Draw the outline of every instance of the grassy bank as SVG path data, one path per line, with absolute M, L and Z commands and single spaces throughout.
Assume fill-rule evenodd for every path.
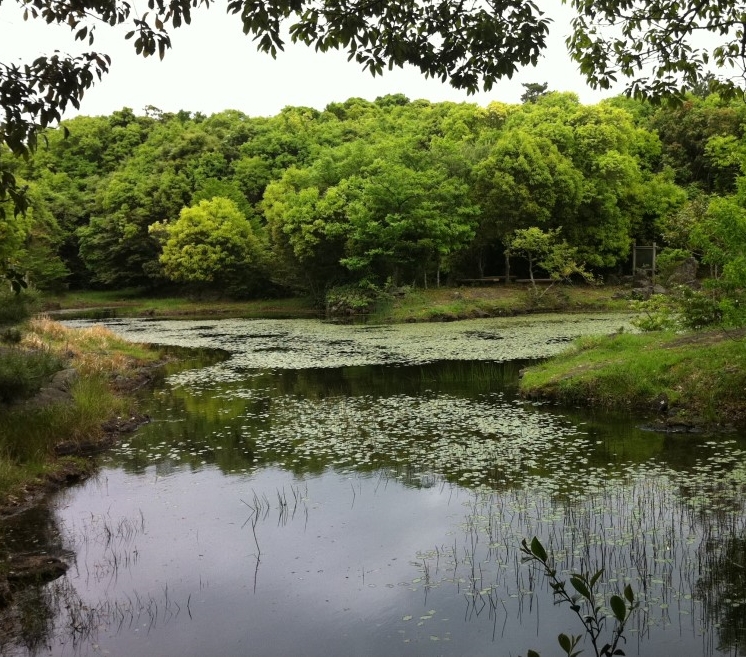
M 649 410 L 670 425 L 745 425 L 746 421 L 746 332 L 712 330 L 681 335 L 670 333 L 622 334 L 602 337 L 589 337 L 578 340 L 567 352 L 526 371 L 520 385 L 521 393 L 527 397 L 549 399 L 569 404 L 579 404 L 611 409 Z
M 204 317 L 260 318 L 269 317 L 318 317 L 319 311 L 308 298 L 290 298 L 265 300 L 235 301 L 216 298 L 205 298 L 153 295 L 138 288 L 110 291 L 77 291 L 45 296 L 43 303 L 44 309 L 58 317 L 74 317 L 89 316 L 93 318 L 114 317 L 156 317 L 161 318 Z
M 0 504 L 7 506 L 22 502 L 35 492 L 78 477 L 90 470 L 91 464 L 79 454 L 106 442 L 107 436 L 130 420 L 131 404 L 125 392 L 129 382 L 141 380 L 146 369 L 157 362 L 159 355 L 155 352 L 119 339 L 112 332 L 101 327 L 79 330 L 68 329 L 42 316 L 17 328 L 16 342 L 3 346 L 0 362 L 0 389 L 5 392 L 0 409 Z M 32 364 L 24 369 L 15 366 L 19 363 Z
M 550 289 L 540 285 L 535 292 L 527 284 L 498 285 L 449 288 L 415 289 L 404 295 L 383 303 L 373 319 L 385 323 L 448 321 L 473 318 L 510 316 L 536 312 L 563 312 L 600 310 L 613 311 L 629 310 L 629 302 L 615 297 L 621 288 L 610 286 L 567 285 L 554 286 Z
M 628 310 L 628 302 L 614 298 L 620 289 L 612 286 L 565 285 L 556 286 L 546 292 L 541 288 L 534 294 L 528 285 L 498 285 L 467 287 L 446 287 L 426 289 L 412 289 L 405 295 L 385 297 L 370 318 L 372 322 L 383 323 L 442 321 L 512 315 L 541 311 Z M 74 292 L 46 298 L 44 303 L 47 310 L 64 317 L 76 316 L 105 317 L 153 317 L 168 318 L 191 317 L 226 317 L 255 318 L 278 317 L 318 317 L 323 311 L 308 298 L 297 298 L 242 301 L 228 301 L 217 299 L 197 299 L 182 297 L 150 296 L 136 289 L 117 291 L 96 291 Z

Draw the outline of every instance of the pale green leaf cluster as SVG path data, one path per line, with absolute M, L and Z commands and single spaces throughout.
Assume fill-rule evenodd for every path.
M 244 273 L 248 276 L 252 269 L 257 269 L 261 258 L 261 244 L 253 232 L 251 226 L 233 201 L 221 197 L 215 197 L 210 200 L 202 200 L 197 205 L 182 209 L 177 220 L 167 223 L 154 223 L 149 228 L 150 233 L 159 237 L 162 244 L 162 252 L 159 258 L 167 277 L 175 281 L 209 283 L 224 281 L 232 275 Z

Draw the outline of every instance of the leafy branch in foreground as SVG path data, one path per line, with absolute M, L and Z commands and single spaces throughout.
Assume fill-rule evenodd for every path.
M 614 620 L 614 627 L 610 641 L 599 648 L 600 637 L 605 628 L 607 616 L 603 611 L 603 602 L 599 603 L 599 598 L 594 588 L 603 574 L 603 568 L 591 576 L 581 573 L 570 574 L 569 580 L 575 593 L 569 594 L 565 581 L 558 578 L 556 567 L 538 538 L 534 537 L 529 545 L 526 539 L 522 540 L 520 549 L 523 554 L 522 562 L 535 562 L 541 565 L 553 590 L 556 603 L 567 602 L 581 621 L 586 635 L 590 640 L 596 656 L 625 655 L 618 645 L 623 638 L 623 631 L 630 617 L 639 605 L 629 584 L 624 588 L 623 597 L 616 594 L 610 597 L 609 604 Z M 581 652 L 576 649 L 583 635 L 567 635 L 562 633 L 557 637 L 560 646 L 567 656 L 577 656 Z M 537 652 L 529 651 L 528 656 L 537 656 Z

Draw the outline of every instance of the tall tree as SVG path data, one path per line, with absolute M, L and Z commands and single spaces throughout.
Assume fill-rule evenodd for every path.
M 261 273 L 263 263 L 261 242 L 236 204 L 227 198 L 215 197 L 210 200 L 202 200 L 196 205 L 181 210 L 178 219 L 172 222 L 155 223 L 149 227 L 150 232 L 160 240 L 163 250 L 159 259 L 168 278 L 174 281 L 194 283 L 235 294 L 250 294 L 258 290 L 265 276 Z

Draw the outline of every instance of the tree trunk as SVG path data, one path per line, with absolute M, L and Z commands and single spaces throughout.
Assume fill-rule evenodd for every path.
M 505 261 L 504 259 L 505 265 L 505 285 L 508 285 L 510 281 L 510 256 L 507 250 L 504 253 Z

